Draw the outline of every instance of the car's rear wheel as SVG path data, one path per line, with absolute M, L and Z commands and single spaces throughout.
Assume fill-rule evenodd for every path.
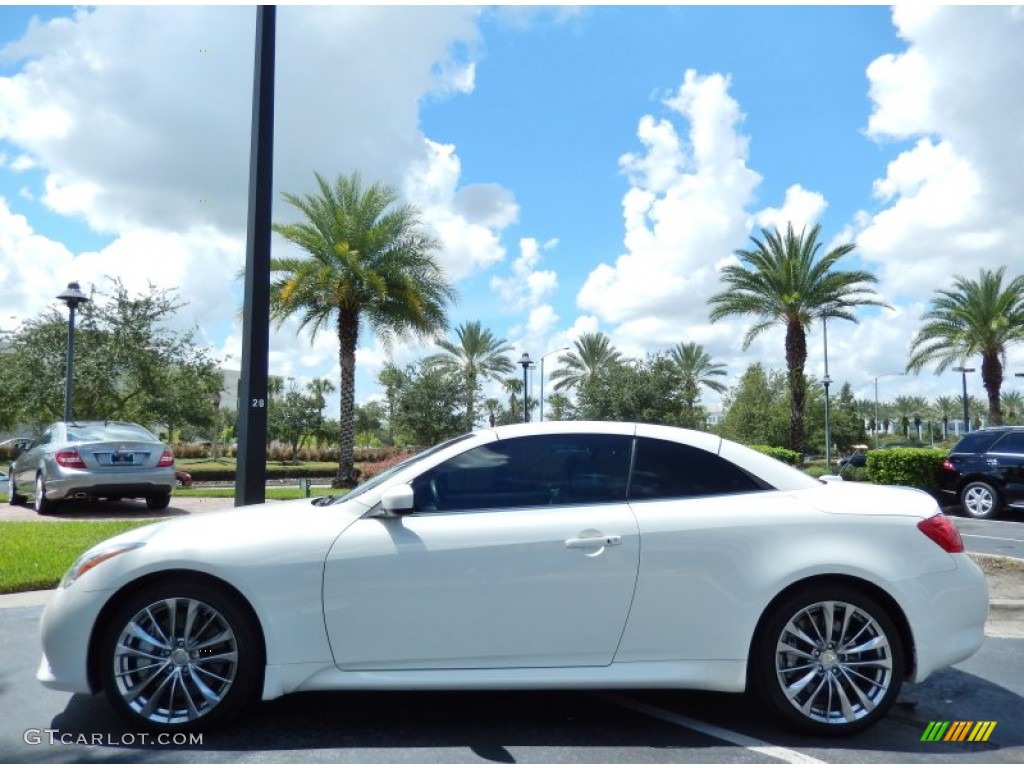
M 11 467 L 8 479 L 8 500 L 10 505 L 21 505 L 26 501 L 26 497 L 17 493 L 13 467 Z
M 961 504 L 966 516 L 977 519 L 988 519 L 996 516 L 1001 508 L 1001 499 L 998 492 L 991 484 L 981 481 L 972 481 L 964 486 L 960 495 Z
M 35 487 L 34 508 L 38 515 L 46 515 L 51 514 L 57 510 L 57 503 L 46 498 L 46 485 L 43 473 L 41 471 L 37 473 Z
M 146 497 L 146 501 L 147 507 L 151 510 L 161 510 L 166 509 L 169 505 L 171 497 L 171 493 L 163 493 L 165 494 L 151 495 Z
M 870 726 L 885 714 L 897 697 L 904 675 L 904 656 L 900 635 L 887 610 L 874 600 L 849 587 L 821 585 L 805 589 L 775 608 L 755 641 L 752 670 L 754 686 L 768 705 L 785 721 L 801 730 L 821 734 L 839 735 L 857 732 Z
M 112 618 L 101 645 L 103 678 L 106 696 L 120 715 L 150 730 L 171 731 L 191 730 L 232 719 L 257 698 L 262 678 L 262 648 L 257 629 L 247 610 L 224 590 L 198 581 L 178 581 L 153 585 L 131 596 Z

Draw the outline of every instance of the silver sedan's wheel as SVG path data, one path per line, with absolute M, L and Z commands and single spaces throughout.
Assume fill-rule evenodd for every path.
M 46 498 L 46 490 L 45 479 L 41 470 L 37 473 L 35 486 L 34 507 L 35 511 L 41 515 L 46 515 L 56 511 L 57 505 L 55 502 L 51 501 Z
M 10 505 L 20 505 L 26 501 L 26 497 L 18 494 L 16 489 L 15 476 L 12 466 L 10 469 L 8 480 L 8 500 Z
M 903 678 L 903 653 L 899 634 L 884 608 L 871 599 L 846 588 L 817 587 L 781 606 L 766 626 L 760 657 L 760 685 L 775 710 L 785 718 L 802 729 L 822 733 L 852 732 L 866 727 L 885 714 L 897 696 Z
M 118 615 L 108 634 L 105 691 L 118 710 L 146 727 L 161 730 L 185 730 L 229 717 L 254 698 L 261 675 L 259 642 L 247 614 L 217 590 L 201 583 L 179 587 L 163 587 L 140 594 Z
M 1000 509 L 1000 500 L 997 490 L 987 482 L 976 481 L 967 484 L 961 491 L 961 502 L 964 512 L 970 517 L 977 519 L 985 519 L 993 517 Z

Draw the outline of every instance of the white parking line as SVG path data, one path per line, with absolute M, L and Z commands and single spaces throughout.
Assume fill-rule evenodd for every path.
M 961 531 L 961 536 L 965 538 L 976 538 L 996 540 L 1014 542 L 1019 544 L 1024 543 L 1024 539 L 1011 538 L 1005 537 L 1000 537 L 963 533 Z
M 828 764 L 826 762 L 795 750 L 770 744 L 761 740 L 641 702 L 615 694 L 597 694 L 613 703 L 676 725 L 681 726 L 790 764 Z

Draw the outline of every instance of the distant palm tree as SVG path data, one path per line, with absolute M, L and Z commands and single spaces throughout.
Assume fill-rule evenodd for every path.
M 1019 392 L 1015 390 L 1013 391 L 1001 393 L 1001 404 L 1005 420 L 1009 424 L 1014 425 L 1018 425 L 1024 412 L 1024 396 Z
M 854 250 L 854 243 L 840 245 L 819 258 L 819 224 L 797 236 L 789 224 L 785 235 L 762 229 L 763 242 L 753 236 L 754 250 L 739 250 L 735 253 L 743 264 L 723 267 L 722 278 L 728 289 L 709 298 L 711 309 L 709 316 L 712 322 L 731 316 L 752 315 L 757 321 L 748 329 L 743 341 L 744 350 L 762 332 L 776 325 L 785 326 L 785 351 L 790 393 L 790 411 L 789 448 L 800 451 L 804 442 L 804 410 L 806 398 L 806 382 L 804 371 L 807 355 L 806 335 L 816 318 L 837 318 L 857 322 L 852 309 L 863 306 L 885 306 L 868 285 L 878 282 L 873 274 L 864 270 L 840 271 L 833 269 L 839 260 Z
M 516 368 L 507 355 L 513 349 L 506 340 L 495 337 L 489 329 L 483 329 L 479 320 L 462 324 L 456 331 L 458 343 L 439 341 L 438 345 L 445 351 L 428 357 L 425 364 L 440 366 L 460 375 L 465 382 L 466 430 L 471 431 L 476 424 L 475 402 L 484 381 L 514 372 Z
M 504 390 L 509 396 L 509 418 L 512 424 L 521 420 L 518 412 L 519 402 L 516 396 L 523 392 L 523 381 L 516 376 L 504 378 L 501 383 Z
M 895 398 L 892 404 L 893 412 L 898 421 L 899 427 L 905 437 L 909 439 L 909 428 L 912 416 L 917 407 L 917 403 L 914 397 L 906 396 L 900 396 Z
M 855 412 L 864 425 L 868 426 L 872 434 L 877 434 L 877 426 L 875 418 L 875 404 L 873 400 L 865 399 L 859 399 L 854 401 L 854 408 Z
M 325 396 L 336 391 L 336 387 L 330 380 L 320 377 L 316 377 L 306 384 L 306 388 L 315 402 L 319 417 L 322 421 L 323 415 L 323 410 L 326 406 L 326 400 Z
M 720 394 L 727 391 L 727 385 L 710 377 L 723 377 L 727 374 L 724 364 L 713 361 L 702 345 L 694 342 L 677 344 L 669 353 L 669 359 L 680 378 L 684 418 L 693 416 L 696 412 L 701 387 L 706 387 Z M 698 427 L 697 423 L 690 423 L 683 426 Z
M 591 381 L 599 377 L 610 367 L 623 362 L 621 354 L 614 348 L 609 337 L 601 332 L 583 334 L 574 343 L 575 350 L 558 356 L 558 363 L 562 366 L 552 372 L 550 376 L 556 391 L 572 388 L 578 389 L 584 387 Z
M 447 326 L 447 304 L 455 294 L 435 256 L 440 243 L 420 229 L 419 211 L 411 205 L 397 206 L 397 193 L 390 187 L 375 184 L 364 190 L 359 175 L 339 176 L 334 186 L 317 173 L 318 195 L 297 196 L 285 193 L 284 198 L 302 213 L 306 220 L 295 224 L 274 224 L 273 230 L 308 253 L 310 258 L 283 257 L 271 259 L 271 316 L 279 325 L 292 315 L 300 317 L 300 330 L 309 326 L 313 340 L 319 331 L 328 327 L 337 332 L 341 370 L 339 464 L 334 486 L 347 487 L 356 481 L 353 463 L 355 354 L 361 326 L 367 328 L 387 347 L 394 338 L 435 335 Z
M 907 372 L 918 372 L 927 365 L 934 364 L 936 374 L 955 364 L 963 365 L 970 358 L 981 355 L 981 377 L 988 396 L 988 423 L 994 427 L 1002 424 L 1000 392 L 1007 349 L 1014 344 L 1024 341 L 1024 276 L 1018 276 L 1003 286 L 1005 267 L 994 270 L 980 269 L 978 281 L 955 275 L 953 290 L 938 290 L 929 310 L 921 318 L 924 324 L 912 342 Z
M 941 420 L 943 428 L 943 440 L 947 439 L 948 435 L 948 428 L 950 417 L 956 414 L 956 402 L 955 398 L 948 396 L 938 396 L 933 402 L 935 412 Z

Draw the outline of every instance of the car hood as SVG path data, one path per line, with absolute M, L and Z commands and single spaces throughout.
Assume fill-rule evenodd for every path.
M 803 501 L 827 513 L 869 515 L 891 515 L 908 516 L 923 519 L 930 517 L 941 511 L 935 499 L 924 491 L 902 486 L 882 486 L 859 482 L 833 481 L 816 487 L 792 492 Z
M 200 513 L 131 530 L 96 545 L 84 557 L 120 544 L 145 544 L 140 547 L 117 557 L 86 573 L 80 579 L 81 589 L 107 591 L 150 572 L 179 568 L 203 571 L 222 576 L 232 570 L 323 561 L 338 535 L 367 511 L 367 507 L 356 500 L 325 506 L 314 506 L 308 498 L 290 501 L 265 503 L 216 512 Z

